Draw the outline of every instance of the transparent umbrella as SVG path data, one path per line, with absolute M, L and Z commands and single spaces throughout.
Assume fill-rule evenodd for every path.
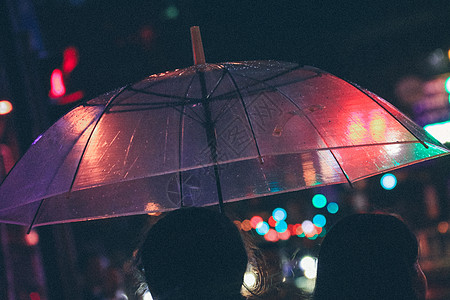
M 83 103 L 65 115 L 37 139 L 9 174 L 0 187 L 0 221 L 33 226 L 173 210 L 185 206 L 207 206 L 273 194 L 333 184 L 349 183 L 394 169 L 448 154 L 449 150 L 385 100 L 366 90 L 321 70 L 292 63 L 275 61 L 259 61 L 207 64 L 201 62 L 191 67 L 154 75 Z

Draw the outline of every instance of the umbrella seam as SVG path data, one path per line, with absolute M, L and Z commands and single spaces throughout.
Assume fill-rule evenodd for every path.
M 297 104 L 297 103 L 277 87 L 274 86 L 267 83 L 266 80 L 261 80 L 260 83 L 269 87 L 277 91 L 283 96 L 287 99 L 288 99 L 290 103 L 294 105 L 303 115 L 305 117 L 321 138 L 325 145 L 329 148 L 332 155 L 335 159 L 341 171 L 347 180 L 351 187 L 353 185 L 352 184 L 348 176 L 342 167 L 340 163 L 331 149 L 325 139 L 317 128 L 311 120 L 303 111 Z M 254 79 L 252 78 L 247 76 L 247 78 Z
M 253 125 L 250 119 L 246 105 L 242 95 L 238 86 L 230 71 L 225 67 L 223 67 L 226 72 L 234 85 L 239 98 L 244 110 L 248 124 L 249 124 L 252 135 L 257 152 L 261 163 L 263 163 L 262 157 L 258 143 L 256 137 Z

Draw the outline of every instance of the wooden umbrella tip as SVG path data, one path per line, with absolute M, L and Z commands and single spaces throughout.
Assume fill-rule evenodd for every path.
M 194 64 L 197 65 L 206 63 L 203 46 L 201 36 L 200 30 L 199 26 L 192 26 L 190 29 L 192 45 L 193 55 Z

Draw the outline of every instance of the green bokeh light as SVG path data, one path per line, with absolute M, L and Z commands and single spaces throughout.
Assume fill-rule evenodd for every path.
M 315 208 L 323 208 L 327 204 L 327 200 L 325 196 L 322 194 L 315 194 L 312 199 L 312 203 Z

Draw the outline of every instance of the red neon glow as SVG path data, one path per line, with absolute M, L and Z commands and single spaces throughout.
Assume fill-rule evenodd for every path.
M 51 75 L 51 88 L 49 93 L 49 97 L 52 98 L 57 98 L 62 96 L 66 93 L 66 89 L 64 83 L 62 71 L 58 69 L 54 69 Z
M 79 100 L 83 98 L 84 96 L 84 95 L 83 91 L 76 91 L 76 92 L 66 95 L 65 95 L 57 100 L 57 104 L 62 105 L 74 102 Z
M 13 109 L 12 103 L 7 100 L 1 100 L 0 103 L 0 115 L 5 115 L 10 113 Z
M 73 71 L 78 64 L 79 60 L 79 56 L 78 51 L 76 47 L 70 46 L 65 49 L 63 53 L 63 62 L 62 69 L 63 73 L 67 74 Z
M 40 294 L 36 292 L 33 292 L 29 294 L 30 300 L 39 300 L 41 299 Z

